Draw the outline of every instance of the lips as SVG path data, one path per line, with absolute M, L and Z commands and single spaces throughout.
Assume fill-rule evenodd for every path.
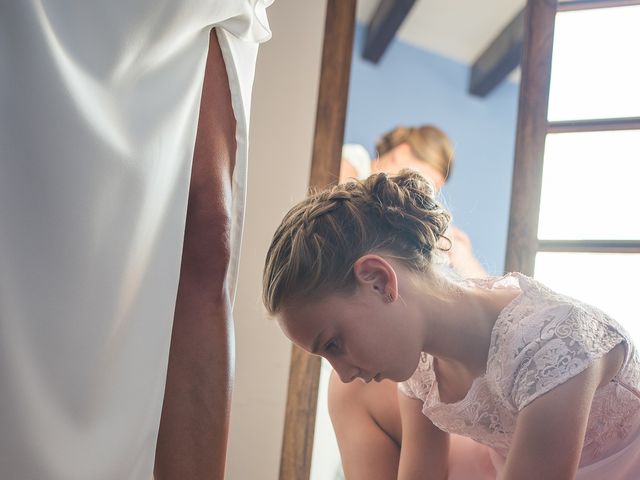
M 383 377 L 381 372 L 373 376 L 369 377 L 364 377 L 362 376 L 358 377 L 362 382 L 366 384 L 372 382 L 370 381 L 374 380 L 378 382 L 382 381 Z

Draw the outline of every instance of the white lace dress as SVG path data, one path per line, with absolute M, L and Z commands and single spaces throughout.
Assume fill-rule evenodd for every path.
M 626 353 L 623 366 L 611 382 L 597 389 L 592 403 L 577 480 L 593 480 L 607 478 L 619 480 L 637 480 L 640 476 L 640 357 L 629 336 L 618 323 L 596 308 L 552 291 L 538 282 L 523 275 L 513 273 L 500 278 L 469 281 L 482 288 L 518 288 L 522 291 L 500 314 L 493 328 L 485 375 L 475 379 L 464 399 L 454 403 L 444 403 L 440 401 L 431 355 L 427 356 L 410 379 L 398 386 L 403 393 L 424 402 L 423 413 L 441 430 L 469 438 L 487 447 L 484 452 L 476 449 L 475 456 L 459 456 L 450 460 L 454 463 L 482 462 L 482 455 L 489 455 L 497 474 L 502 470 L 514 433 L 518 412 L 535 399 L 579 373 L 620 343 L 624 343 Z M 460 479 L 471 480 L 471 477 L 456 476 Z M 455 455 L 455 443 L 451 449 Z

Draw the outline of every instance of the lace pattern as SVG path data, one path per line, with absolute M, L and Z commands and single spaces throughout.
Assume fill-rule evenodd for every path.
M 616 322 L 598 309 L 552 291 L 534 280 L 519 274 L 510 274 L 499 279 L 473 280 L 474 284 L 483 288 L 512 288 L 518 285 L 522 292 L 500 314 L 493 328 L 486 373 L 475 380 L 465 398 L 455 403 L 441 403 L 431 356 L 420 364 L 411 378 L 399 386 L 400 390 L 409 396 L 423 401 L 423 412 L 436 426 L 445 431 L 467 436 L 494 449 L 506 457 L 514 431 L 518 412 L 536 398 L 578 374 L 621 342 L 625 344 L 626 355 L 623 367 L 613 381 L 597 390 L 593 400 L 585 438 L 582 463 L 594 461 L 621 445 L 640 425 L 640 361 L 637 351 L 624 329 Z

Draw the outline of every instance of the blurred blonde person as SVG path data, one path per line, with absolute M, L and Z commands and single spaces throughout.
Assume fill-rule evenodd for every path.
M 357 144 L 347 144 L 343 146 L 339 183 L 354 179 L 363 179 L 374 173 L 384 172 L 390 174 L 397 174 L 401 169 L 410 168 L 416 170 L 433 181 L 439 191 L 451 175 L 454 164 L 454 148 L 448 136 L 440 129 L 429 124 L 417 127 L 397 127 L 383 135 L 376 145 L 378 157 L 372 160 L 364 146 Z M 471 242 L 467 234 L 456 227 L 451 227 L 448 234 L 453 244 L 448 253 L 450 264 L 457 274 L 465 278 L 477 278 L 486 277 L 487 273 L 473 253 Z

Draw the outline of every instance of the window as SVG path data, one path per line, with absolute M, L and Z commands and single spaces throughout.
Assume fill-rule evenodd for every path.
M 531 101 L 548 102 L 547 112 L 542 108 L 526 109 L 519 114 L 530 118 L 519 118 L 519 122 L 530 123 L 536 135 L 524 135 L 517 147 L 516 162 L 525 162 L 524 167 L 514 169 L 514 188 L 512 210 L 507 268 L 530 274 L 553 289 L 600 307 L 619 321 L 640 342 L 640 318 L 634 300 L 639 291 L 637 278 L 640 271 L 640 137 L 640 64 L 637 60 L 637 47 L 640 43 L 640 2 L 582 0 L 558 3 L 557 13 L 542 12 L 539 21 L 546 22 L 547 72 L 538 72 L 538 82 L 529 82 Z M 531 180 L 534 186 L 519 192 L 516 185 Z M 546 85 L 541 79 L 544 74 L 548 77 Z M 521 249 L 525 253 L 516 254 L 514 249 Z M 527 74 L 523 64 L 523 81 Z

